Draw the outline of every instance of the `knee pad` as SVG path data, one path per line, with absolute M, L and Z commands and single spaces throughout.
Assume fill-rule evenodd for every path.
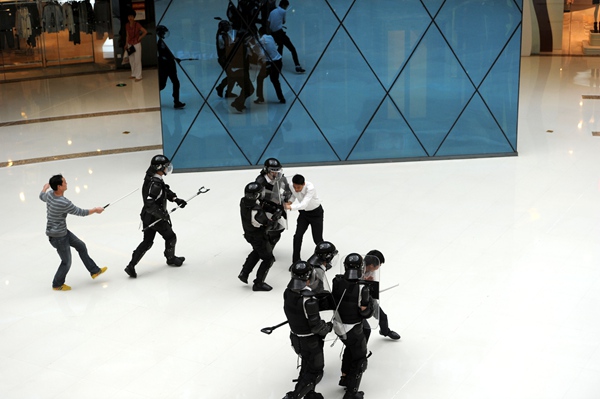
M 368 365 L 368 361 L 365 357 L 365 359 L 361 360 L 358 366 L 358 368 L 359 372 L 364 373 L 362 372 L 366 371 Z
M 316 385 L 321 381 L 324 374 L 322 371 L 321 374 L 320 372 L 316 379 L 315 384 Z M 323 363 L 323 368 L 324 366 L 324 361 Z

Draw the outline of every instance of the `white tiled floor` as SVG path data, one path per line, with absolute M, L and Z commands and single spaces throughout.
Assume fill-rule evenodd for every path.
M 581 100 L 581 94 L 598 94 L 597 71 L 600 58 L 532 57 L 523 59 L 518 157 L 431 162 L 288 168 L 286 174 L 302 173 L 316 185 L 326 210 L 325 235 L 344 253 L 378 248 L 386 254 L 382 285 L 400 285 L 381 296 L 392 327 L 403 336 L 397 343 L 374 334 L 368 347 L 373 353 L 361 387 L 368 399 L 497 399 L 594 399 L 600 396 L 600 247 L 598 241 L 600 218 L 600 137 L 593 137 L 598 100 Z M 250 247 L 242 238 L 237 205 L 245 184 L 255 178 L 257 170 L 169 175 L 168 182 L 181 197 L 189 197 L 202 185 L 212 189 L 173 215 L 179 253 L 187 258 L 183 268 L 165 266 L 160 239 L 141 261 L 138 280 L 129 279 L 122 270 L 141 237 L 138 216 L 141 204 L 138 193 L 108 208 L 102 215 L 68 219 L 70 229 L 87 243 L 92 258 L 110 269 L 97 280 L 92 280 L 76 257 L 66 282 L 74 287 L 71 292 L 54 292 L 49 287 L 59 259 L 44 235 L 45 209 L 36 194 L 52 174 L 62 172 L 70 182 L 67 196 L 82 208 L 104 205 L 139 186 L 153 152 L 138 152 L 1 168 L 3 223 L 0 240 L 3 257 L 0 266 L 0 394 L 1 398 L 227 398 L 281 398 L 293 385 L 296 362 L 285 326 L 266 336 L 259 329 L 283 321 L 282 292 L 288 280 L 293 224 L 276 249 L 277 260 L 267 280 L 275 287 L 271 293 L 254 293 L 235 278 Z M 15 120 L 23 109 L 33 118 L 69 113 L 73 106 L 44 99 L 36 108 L 31 103 L 31 91 L 43 99 L 60 88 L 78 98 L 76 113 L 157 106 L 157 92 L 149 74 L 145 74 L 143 95 L 110 90 L 119 79 L 117 74 L 73 79 L 76 83 L 63 86 L 58 79 L 2 86 L 1 122 Z M 10 127 L 0 128 L 2 161 L 63 154 L 63 149 L 49 146 L 50 141 L 65 142 L 73 133 L 73 120 L 32 125 L 26 133 Z M 122 130 L 147 133 L 145 144 L 159 144 L 158 124 L 146 126 L 147 112 L 140 118 L 103 117 L 88 124 L 75 152 L 122 146 Z M 325 347 L 326 373 L 318 388 L 326 398 L 342 398 L 343 392 L 338 386 L 340 342 Z M 313 246 L 306 235 L 304 256 Z

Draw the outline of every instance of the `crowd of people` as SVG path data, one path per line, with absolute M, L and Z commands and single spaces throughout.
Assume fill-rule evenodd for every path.
M 333 329 L 345 346 L 342 361 L 339 385 L 345 388 L 344 399 L 361 399 L 365 394 L 359 390 L 362 375 L 367 368 L 367 345 L 371 329 L 379 328 L 380 334 L 394 340 L 400 339 L 400 335 L 389 328 L 387 316 L 378 305 L 379 293 L 379 270 L 385 259 L 380 250 L 372 250 L 364 257 L 357 253 L 350 253 L 343 261 L 344 273 L 335 276 L 331 290 L 325 273 L 331 269 L 338 252 L 334 244 L 323 239 L 323 225 L 324 211 L 314 185 L 298 174 L 293 176 L 291 189 L 280 161 L 274 158 L 268 158 L 257 178 L 245 186 L 244 195 L 240 202 L 240 211 L 245 240 L 253 247 L 237 277 L 247 285 L 249 275 L 257 264 L 261 262 L 252 286 L 252 291 L 271 291 L 272 287 L 264 281 L 275 261 L 273 250 L 286 227 L 289 211 L 299 211 L 293 241 L 292 263 L 290 267 L 291 279 L 284 293 L 284 310 L 291 330 L 290 339 L 295 352 L 301 359 L 300 372 L 293 391 L 288 392 L 283 399 L 323 399 L 322 395 L 314 390 L 322 377 L 324 368 L 323 341 Z M 300 258 L 303 236 L 310 226 L 316 247 L 313 254 L 306 262 Z M 319 316 L 321 311 L 334 310 L 334 318 L 330 321 L 325 321 Z
M 252 247 L 237 278 L 246 284 L 256 265 L 261 262 L 252 284 L 252 291 L 270 291 L 274 288 L 265 281 L 269 271 L 275 262 L 273 251 L 287 227 L 289 212 L 298 211 L 290 270 L 291 279 L 283 294 L 284 310 L 290 329 L 290 341 L 295 352 L 301 359 L 300 372 L 293 391 L 287 393 L 283 399 L 318 399 L 324 397 L 314 390 L 322 377 L 324 368 L 324 339 L 332 330 L 344 345 L 339 385 L 345 388 L 344 399 L 361 399 L 365 395 L 359 389 L 363 373 L 367 368 L 369 354 L 367 347 L 371 329 L 379 328 L 380 334 L 394 340 L 400 339 L 400 335 L 389 328 L 388 317 L 379 306 L 379 270 L 386 260 L 380 250 L 371 250 L 364 256 L 352 252 L 343 259 L 344 272 L 335 276 L 330 287 L 326 273 L 337 262 L 338 250 L 334 244 L 323 239 L 323 208 L 314 185 L 298 174 L 294 175 L 291 187 L 283 172 L 283 165 L 275 158 L 268 158 L 256 179 L 246 185 L 240 203 L 240 216 L 245 239 Z M 176 196 L 164 179 L 173 169 L 170 160 L 165 155 L 157 155 L 151 158 L 141 189 L 143 203 L 140 215 L 143 228 L 143 239 L 133 252 L 125 273 L 131 278 L 137 278 L 136 265 L 153 245 L 156 232 L 163 237 L 165 244 L 164 255 L 168 266 L 181 267 L 186 259 L 175 254 L 177 238 L 173 230 L 167 206 L 169 201 L 184 209 L 188 202 Z M 76 206 L 64 196 L 68 183 L 62 175 L 54 175 L 43 187 L 39 197 L 47 206 L 47 222 L 46 233 L 52 246 L 57 250 L 61 261 L 52 283 L 52 290 L 67 291 L 72 288 L 64 283 L 71 265 L 71 246 L 77 250 L 82 261 L 94 280 L 108 269 L 98 267 L 88 254 L 85 244 L 67 229 L 66 218 L 69 213 L 78 216 L 102 213 L 107 205 L 86 210 Z M 303 236 L 310 226 L 316 249 L 306 261 L 302 260 L 301 251 Z M 323 311 L 333 311 L 333 318 L 328 322 L 320 316 Z
M 241 113 L 246 107 L 246 100 L 256 92 L 255 104 L 262 104 L 266 102 L 263 87 L 264 80 L 268 77 L 275 91 L 278 103 L 285 104 L 286 102 L 279 79 L 283 69 L 283 48 L 290 50 L 296 74 L 306 72 L 300 63 L 297 51 L 285 30 L 286 12 L 290 4 L 288 0 L 280 0 L 279 6 L 272 0 L 238 0 L 237 6 L 230 0 L 227 9 L 227 18 L 219 21 L 215 41 L 218 62 L 222 70 L 223 77 L 214 89 L 219 97 L 232 98 L 231 106 Z M 160 91 L 166 87 L 167 78 L 171 80 L 175 109 L 181 109 L 186 105 L 180 101 L 180 85 L 177 75 L 176 63 L 181 61 L 173 55 L 164 40 L 169 29 L 160 24 L 157 28 L 158 44 L 158 59 Z M 258 72 L 256 76 L 255 87 L 250 75 L 251 65 L 255 65 Z M 134 70 L 134 62 L 140 55 L 131 56 L 132 75 L 139 76 Z M 141 80 L 141 66 L 138 73 Z M 240 91 L 235 93 L 236 86 Z

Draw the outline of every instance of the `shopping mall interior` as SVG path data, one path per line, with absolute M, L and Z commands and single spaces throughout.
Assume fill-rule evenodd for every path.
M 98 398 L 151 399 L 216 398 L 233 399 L 280 398 L 293 389 L 298 359 L 290 344 L 287 324 L 266 335 L 260 329 L 284 322 L 283 293 L 288 283 L 297 213 L 289 212 L 288 227 L 274 251 L 276 260 L 267 277 L 271 292 L 255 292 L 236 278 L 251 248 L 242 236 L 239 205 L 246 184 L 256 179 L 262 165 L 238 169 L 174 173 L 164 179 L 181 199 L 192 198 L 202 186 L 208 190 L 171 215 L 177 238 L 177 254 L 186 258 L 181 268 L 166 265 L 160 236 L 137 267 L 138 278 L 132 279 L 123 271 L 140 240 L 141 184 L 152 157 L 163 152 L 161 96 L 170 100 L 170 84 L 159 93 L 156 68 L 149 67 L 140 82 L 132 81 L 128 70 L 12 81 L 0 84 L 0 179 L 6 186 L 0 200 L 5 220 L 0 239 L 4 260 L 0 265 L 0 390 L 3 398 Z M 315 185 L 325 211 L 324 238 L 335 244 L 341 256 L 327 275 L 330 282 L 342 269 L 341 261 L 348 253 L 381 250 L 387 259 L 381 270 L 381 305 L 401 340 L 393 341 L 373 331 L 367 347 L 372 352 L 359 389 L 370 399 L 502 399 L 594 399 L 600 391 L 600 322 L 596 313 L 600 303 L 600 248 L 597 244 L 600 222 L 599 122 L 595 120 L 600 92 L 600 57 L 534 56 L 520 58 L 517 156 L 321 165 L 283 164 L 286 177 L 302 174 Z M 90 256 L 108 271 L 92 280 L 75 252 L 67 281 L 72 291 L 56 292 L 50 287 L 60 259 L 45 234 L 47 208 L 37 197 L 50 176 L 61 173 L 68 182 L 67 198 L 84 209 L 110 204 L 101 215 L 67 217 L 68 228 L 86 243 Z M 343 345 L 331 333 L 324 344 L 325 374 L 316 389 L 326 398 L 342 398 L 344 391 L 338 384 Z M 312 255 L 314 245 L 309 232 L 304 237 L 302 258 Z M 195 110 L 177 110 L 186 118 Z

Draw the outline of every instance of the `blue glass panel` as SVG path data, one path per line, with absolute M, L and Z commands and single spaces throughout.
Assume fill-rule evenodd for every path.
M 513 150 L 502 132 L 479 96 L 475 95 L 462 114 L 456 124 L 435 155 L 439 156 L 485 154 L 506 153 L 513 153 Z
M 495 14 L 475 11 L 482 5 L 466 0 L 317 0 L 293 3 L 288 10 L 287 32 L 307 73 L 297 75 L 289 49 L 283 51 L 283 69 L 280 80 L 287 104 L 279 104 L 269 79 L 264 84 L 265 104 L 254 104 L 255 94 L 246 99 L 243 113 L 230 107 L 232 98 L 218 98 L 214 89 L 224 76 L 216 58 L 215 35 L 218 23 L 213 17 L 226 17 L 227 0 L 157 0 L 156 5 L 157 18 L 172 32 L 166 42 L 181 62 L 178 73 L 181 84 L 181 100 L 188 104 L 184 110 L 174 110 L 170 82 L 160 94 L 165 154 L 170 155 L 178 149 L 173 164 L 179 169 L 243 167 L 262 163 L 267 156 L 276 156 L 284 163 L 310 163 L 506 153 L 516 152 L 520 45 L 519 41 L 522 0 L 482 1 Z M 249 71 L 255 89 L 258 66 L 252 65 Z M 503 48 L 513 29 L 518 30 L 502 53 Z M 430 16 L 436 16 L 436 26 Z
M 390 92 L 391 96 L 430 156 L 434 154 L 442 140 L 446 135 L 475 90 L 461 67 L 441 36 L 438 30 L 431 26 L 417 49 L 401 73 L 398 80 Z
M 424 157 L 427 155 L 422 146 L 408 126 L 393 103 L 387 98 L 375 115 L 366 130 L 360 138 L 356 146 L 348 159 L 353 160 L 384 159 L 419 157 Z
M 424 5 L 428 10 L 432 17 L 435 17 L 438 12 L 440 8 L 440 7 L 445 0 L 424 0 L 423 3 Z
M 340 21 L 344 19 L 351 5 L 357 1 L 355 0 L 325 0 L 325 1 L 335 14 Z
M 520 11 L 512 1 L 489 1 L 466 2 L 462 0 L 447 0 L 436 18 L 436 22 L 448 42 L 474 83 L 477 87 L 513 33 L 515 28 L 521 21 Z
M 345 20 L 344 25 L 371 67 L 387 89 L 389 88 L 419 40 L 431 22 L 429 15 L 419 0 L 407 0 L 402 2 L 402 6 L 398 6 L 398 0 L 375 0 L 371 2 L 359 1 L 353 6 Z
M 339 161 L 340 159 L 336 154 L 321 132 L 319 131 L 314 122 L 302 107 L 298 106 L 294 106 L 284 122 L 268 146 L 265 152 L 261 158 L 260 163 L 270 157 L 275 157 L 288 163 L 305 163 L 328 162 Z
M 301 100 L 342 159 L 346 158 L 357 139 L 385 94 L 384 90 L 373 74 L 364 60 L 357 52 L 345 31 L 340 30 L 316 67 L 300 96 Z
M 211 112 L 202 111 L 184 139 L 172 160 L 175 170 L 197 168 L 201 168 L 246 166 L 252 164 L 241 151 L 233 139 Z M 171 135 L 171 129 L 163 129 L 163 135 L 165 154 L 172 154 L 175 150 L 175 145 L 179 145 L 183 137 L 176 134 Z
M 325 49 L 339 27 L 339 22 L 334 13 L 324 0 L 292 4 L 287 11 L 286 24 L 286 33 L 292 42 L 297 52 L 300 63 L 307 72 L 299 75 L 295 71 L 295 66 L 290 51 L 284 47 L 283 52 L 283 68 L 281 80 L 285 80 L 296 94 L 300 92 L 303 86 L 310 77 L 311 72 L 318 63 Z
M 519 82 L 521 35 L 521 29 L 519 28 L 497 61 L 479 89 L 480 93 L 511 143 L 512 147 L 516 150 L 517 146 L 517 125 Z
M 519 9 L 520 10 L 522 11 L 523 9 L 523 4 L 522 0 L 514 0 L 514 1 L 516 5 Z

